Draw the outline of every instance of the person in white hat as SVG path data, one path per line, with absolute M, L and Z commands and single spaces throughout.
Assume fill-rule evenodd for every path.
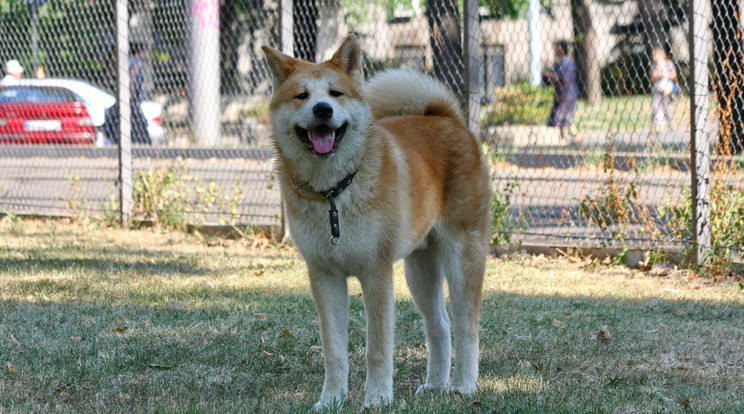
M 24 68 L 17 60 L 13 59 L 6 62 L 5 66 L 6 76 L 0 80 L 0 85 L 12 85 L 18 83 L 18 80 L 20 80 L 23 74 Z

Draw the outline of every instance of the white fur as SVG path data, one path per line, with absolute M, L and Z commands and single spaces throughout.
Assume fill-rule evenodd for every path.
M 460 119 L 464 120 L 463 113 L 459 102 L 455 95 L 440 82 L 430 76 L 417 72 L 405 69 L 388 69 L 375 75 L 365 87 L 365 99 L 377 118 L 402 115 L 423 115 L 428 107 L 433 103 L 442 102 L 456 112 Z

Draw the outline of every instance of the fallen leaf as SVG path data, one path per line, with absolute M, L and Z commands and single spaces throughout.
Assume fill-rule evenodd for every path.
M 267 319 L 267 314 L 265 313 L 254 313 L 254 315 L 258 321 L 266 321 Z
M 128 330 L 128 326 L 120 326 L 113 328 L 113 331 L 119 333 L 123 333 L 127 331 Z
M 9 362 L 7 362 L 7 368 L 8 372 L 13 373 L 17 372 L 16 371 L 15 367 Z
M 292 335 L 291 331 L 287 329 L 283 329 L 283 330 L 280 336 L 283 338 L 291 338 L 292 336 Z
M 263 275 L 264 274 L 264 270 L 259 270 L 261 271 L 256 271 L 255 270 L 254 275 L 259 277 Z
M 597 339 L 597 335 L 596 334 L 593 330 L 589 332 L 589 339 L 591 340 L 595 340 Z
M 271 358 L 275 355 L 266 351 L 262 351 L 262 357 L 267 358 Z
M 601 340 L 608 340 L 612 337 L 610 333 L 609 334 L 608 326 L 604 325 L 599 331 L 597 335 L 597 338 Z

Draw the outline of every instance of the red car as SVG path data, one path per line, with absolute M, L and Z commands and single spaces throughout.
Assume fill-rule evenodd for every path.
M 85 105 L 81 102 L 68 90 L 60 87 L 38 86 L 1 86 L 0 91 L 0 144 L 62 144 L 95 145 L 95 127 Z

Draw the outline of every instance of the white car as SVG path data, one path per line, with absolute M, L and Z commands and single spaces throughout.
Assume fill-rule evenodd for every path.
M 27 78 L 19 81 L 19 85 L 38 85 L 62 87 L 69 90 L 79 98 L 86 106 L 96 129 L 96 142 L 98 146 L 102 146 L 111 141 L 104 135 L 102 127 L 104 123 L 106 109 L 114 105 L 116 98 L 109 92 L 88 82 L 75 79 L 52 78 L 38 79 Z M 161 143 L 164 136 L 164 130 L 162 126 L 162 106 L 156 102 L 146 100 L 141 103 L 141 107 L 147 121 L 147 129 L 153 144 Z

